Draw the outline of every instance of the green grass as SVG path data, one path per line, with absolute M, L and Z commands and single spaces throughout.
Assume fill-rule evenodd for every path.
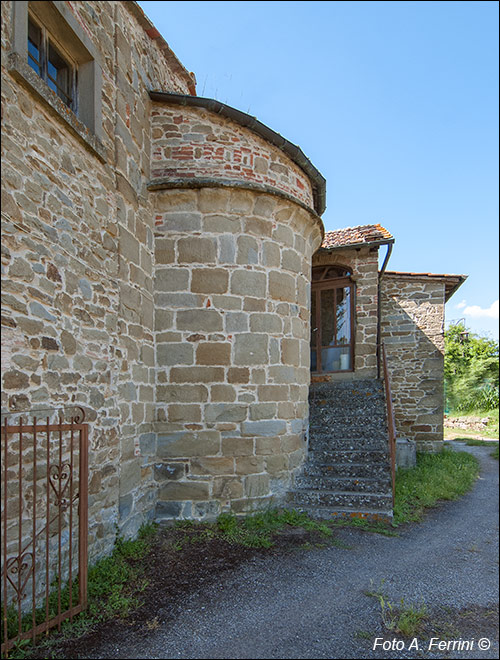
M 468 446 L 486 446 L 495 447 L 495 441 L 491 440 L 489 441 L 476 438 L 460 437 L 456 437 L 458 438 L 454 438 L 454 441 L 459 442 L 464 442 Z
M 331 537 L 333 533 L 328 524 L 315 521 L 305 514 L 292 510 L 283 510 L 271 509 L 243 517 L 239 517 L 231 513 L 224 513 L 219 516 L 216 523 L 194 523 L 190 521 L 179 521 L 176 527 L 185 531 L 185 535 L 175 540 L 173 548 L 180 551 L 187 543 L 195 543 L 214 538 L 220 539 L 230 544 L 256 548 L 271 548 L 275 543 L 273 536 L 288 527 L 299 527 L 311 531 L 315 531 L 325 537 Z
M 396 478 L 396 491 L 393 523 L 397 525 L 408 522 L 421 520 L 426 508 L 433 507 L 439 500 L 455 500 L 471 489 L 479 473 L 479 464 L 476 458 L 470 454 L 446 449 L 437 454 L 417 454 L 417 467 L 404 470 L 398 470 Z
M 499 445 L 497 444 L 495 448 L 493 450 L 490 455 L 491 456 L 497 460 L 499 460 Z
M 148 585 L 142 576 L 144 571 L 140 561 L 149 551 L 152 539 L 156 531 L 156 525 L 147 525 L 140 529 L 137 539 L 125 541 L 118 537 L 112 555 L 95 563 L 88 571 L 88 604 L 87 609 L 75 617 L 72 622 L 66 620 L 61 627 L 64 637 L 78 637 L 97 622 L 115 617 L 126 617 L 130 611 L 140 604 L 136 593 Z M 57 584 L 52 584 L 48 601 L 49 609 L 49 618 L 56 616 L 58 609 L 58 597 Z M 9 607 L 8 613 L 8 635 L 10 639 L 17 634 L 18 627 L 17 610 Z M 24 658 L 31 643 L 31 640 L 21 640 L 9 653 L 10 658 Z M 61 590 L 61 607 L 63 611 L 69 608 L 69 586 L 67 585 Z M 30 612 L 22 618 L 21 626 L 23 631 L 31 630 L 32 624 L 32 617 Z M 36 612 L 36 624 L 41 623 L 45 620 L 46 610 L 45 602 Z M 74 581 L 72 586 L 73 590 L 73 604 L 78 603 L 78 582 Z M 43 643 L 50 645 L 51 641 L 50 637 Z M 3 625 L 1 632 L 3 642 Z

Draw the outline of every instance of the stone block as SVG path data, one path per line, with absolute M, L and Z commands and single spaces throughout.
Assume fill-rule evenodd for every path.
M 210 486 L 209 482 L 176 482 L 172 481 L 166 483 L 160 487 L 158 496 L 160 501 L 166 501 L 171 500 L 175 501 L 192 500 L 207 500 L 210 496 Z
M 240 479 L 236 477 L 215 477 L 213 483 L 213 497 L 228 500 L 243 497 L 243 485 Z
M 254 452 L 254 443 L 252 438 L 236 437 L 232 437 L 230 438 L 222 438 L 222 454 L 225 456 L 251 456 Z
M 254 474 L 263 472 L 264 468 L 264 458 L 260 456 L 243 456 L 235 458 L 235 469 L 237 474 L 246 475 L 250 474 Z
M 205 405 L 205 420 L 207 423 L 228 422 L 240 422 L 246 419 L 248 411 L 246 404 L 226 403 L 215 403 Z
M 231 360 L 231 344 L 227 342 L 209 342 L 198 344 L 196 351 L 196 363 L 199 365 L 229 365 Z
M 237 240 L 237 253 L 236 262 L 241 265 L 249 265 L 258 264 L 259 260 L 259 246 L 256 240 L 249 236 L 240 236 Z
M 4 389 L 9 390 L 18 390 L 27 388 L 29 385 L 29 377 L 25 374 L 17 370 L 11 370 L 3 374 L 3 385 Z
M 170 329 L 173 325 L 174 319 L 174 312 L 160 309 L 155 309 L 154 318 L 154 325 L 155 331 L 160 332 L 166 329 Z
M 266 297 L 266 274 L 261 272 L 245 270 L 237 270 L 232 273 L 231 279 L 230 290 L 232 294 L 247 296 L 248 295 L 255 297 L 262 298 Z
M 203 213 L 223 213 L 226 211 L 229 201 L 230 194 L 227 190 L 219 188 L 204 188 L 199 191 L 198 208 Z
M 120 483 L 119 487 L 120 495 L 124 495 L 130 492 L 137 487 L 138 487 L 141 482 L 141 472 L 140 465 L 138 460 L 133 460 L 120 466 Z
M 284 454 L 278 454 L 276 455 L 271 455 L 266 457 L 265 461 L 266 467 L 266 471 L 272 476 L 289 469 L 288 460 L 288 455 Z
M 186 464 L 182 462 L 167 462 L 163 463 L 158 463 L 154 465 L 154 477 L 156 480 L 161 482 L 167 480 L 175 480 L 184 479 L 186 472 Z
M 290 392 L 289 387 L 285 385 L 260 385 L 258 388 L 258 397 L 261 402 L 268 401 L 289 401 Z
M 250 330 L 253 332 L 259 333 L 280 334 L 283 329 L 283 323 L 281 318 L 277 314 L 261 313 L 252 313 L 250 316 Z
M 163 226 L 166 230 L 174 232 L 186 232 L 201 231 L 202 225 L 201 214 L 194 212 L 168 212 L 163 214 Z
M 159 434 L 157 442 L 158 444 L 158 456 L 160 459 L 167 458 L 184 458 L 216 455 L 220 449 L 220 434 L 216 431 L 203 431 L 196 433 L 179 431 L 167 435 Z
M 167 410 L 167 417 L 169 422 L 196 423 L 201 421 L 201 408 L 199 405 L 191 404 L 169 404 Z
M 194 349 L 191 343 L 167 343 L 165 344 L 158 344 L 156 349 L 157 363 L 158 366 L 167 366 L 183 364 L 189 365 L 194 363 Z
M 215 310 L 203 309 L 187 310 L 177 312 L 176 322 L 178 330 L 184 330 L 194 332 L 213 332 L 222 331 L 223 328 L 222 315 Z
M 296 302 L 296 285 L 295 278 L 290 275 L 276 271 L 271 271 L 269 274 L 269 296 L 275 300 L 279 300 L 291 302 Z
M 231 233 L 233 234 L 241 232 L 241 220 L 239 215 L 224 215 L 214 214 L 212 215 L 206 215 L 203 220 L 203 231 L 211 233 Z
M 227 379 L 227 383 L 238 384 L 245 384 L 249 382 L 250 378 L 250 370 L 247 368 L 236 367 L 228 368 Z
M 159 521 L 164 520 L 169 520 L 171 519 L 176 520 L 180 519 L 185 506 L 184 502 L 163 502 L 157 501 L 155 508 L 155 519 Z
M 276 243 L 272 242 L 265 242 L 263 245 L 263 264 L 270 268 L 279 268 L 281 261 L 281 252 L 279 247 Z
M 228 274 L 227 270 L 219 268 L 204 268 L 202 269 L 193 269 L 192 273 L 191 290 L 194 293 L 219 294 L 227 292 L 228 286 Z
M 295 339 L 283 339 L 281 342 L 281 357 L 283 364 L 293 365 L 298 366 L 300 365 L 300 344 L 299 340 Z
M 178 248 L 178 263 L 198 263 L 202 264 L 215 263 L 217 251 L 217 244 L 215 239 L 204 237 L 191 236 L 191 237 L 179 239 L 177 246 Z
M 234 235 L 223 235 L 218 237 L 219 251 L 219 262 L 223 264 L 234 264 L 236 257 L 236 243 Z
M 173 403 L 189 403 L 204 402 L 208 400 L 208 388 L 204 385 L 188 385 L 169 384 L 167 385 L 158 385 L 156 389 L 158 402 Z
M 295 250 L 289 249 L 284 249 L 282 253 L 281 265 L 283 269 L 291 271 L 295 273 L 300 273 L 302 269 L 302 261 L 301 257 Z
M 266 299 L 261 299 L 250 297 L 245 297 L 243 303 L 243 310 L 249 312 L 266 312 Z
M 226 332 L 231 334 L 241 332 L 248 332 L 249 328 L 249 317 L 247 313 L 241 312 L 229 312 L 226 316 L 225 320 L 226 328 Z
M 230 385 L 213 385 L 211 388 L 211 402 L 230 402 L 235 401 L 236 397 L 236 392 L 234 387 Z
M 282 420 L 261 420 L 257 421 L 248 421 L 242 423 L 242 436 L 263 436 L 268 437 L 280 435 L 286 432 L 286 423 Z
M 397 438 L 396 443 L 396 466 L 399 468 L 411 468 L 416 466 L 416 444 L 414 441 L 404 438 Z
M 254 207 L 253 209 L 254 215 L 258 216 L 262 216 L 265 218 L 270 218 L 275 210 L 277 203 L 277 199 L 273 196 L 265 194 L 267 195 L 260 195 L 256 196 Z
M 258 456 L 266 456 L 271 455 L 278 454 L 282 453 L 281 442 L 279 437 L 258 437 L 255 441 L 255 454 Z
M 241 333 L 235 336 L 234 341 L 234 365 L 256 365 L 267 364 L 268 360 L 268 336 L 264 334 Z
M 253 475 L 248 475 L 244 480 L 245 484 L 245 495 L 248 497 L 262 497 L 268 495 L 269 491 L 270 479 L 268 474 L 255 474 Z
M 154 285 L 156 291 L 186 291 L 189 286 L 189 277 L 190 273 L 188 269 L 170 268 L 161 269 L 157 268 L 155 272 Z
M 271 237 L 273 228 L 273 224 L 271 221 L 258 217 L 254 216 L 252 217 L 248 217 L 244 219 L 244 229 L 245 233 L 255 235 L 259 237 Z
M 125 520 L 130 514 L 132 510 L 133 504 L 133 497 L 130 493 L 126 495 L 119 498 L 119 508 L 118 506 L 119 518 L 121 520 Z
M 234 459 L 230 457 L 201 457 L 199 458 L 193 458 L 190 463 L 190 467 L 192 475 L 229 475 L 234 474 Z
M 171 369 L 170 377 L 171 383 L 211 383 L 224 382 L 224 369 L 221 367 L 196 367 L 175 367 Z
M 171 239 L 157 238 L 155 244 L 155 260 L 156 264 L 171 264 L 175 262 L 175 241 Z

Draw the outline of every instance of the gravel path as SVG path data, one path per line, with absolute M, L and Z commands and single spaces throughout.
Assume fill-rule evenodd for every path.
M 296 552 L 282 556 L 253 559 L 225 577 L 223 583 L 205 589 L 190 598 L 185 608 L 177 618 L 140 637 L 124 635 L 122 645 L 111 644 L 100 649 L 99 658 L 363 658 L 498 658 L 498 628 L 494 623 L 484 624 L 484 608 L 497 610 L 498 604 L 498 462 L 490 457 L 489 447 L 466 447 L 456 444 L 459 448 L 477 456 L 481 463 L 481 475 L 472 492 L 458 501 L 445 504 L 429 513 L 424 523 L 407 527 L 399 537 L 386 537 L 345 529 L 338 535 L 348 547 Z M 373 649 L 374 639 L 382 635 L 380 608 L 377 599 L 365 595 L 368 590 L 381 590 L 390 602 L 398 604 L 403 597 L 406 603 L 416 605 L 424 602 L 431 611 L 440 612 L 444 623 L 452 621 L 464 641 L 475 640 L 471 651 L 428 651 L 428 641 L 418 640 L 420 649 L 393 650 Z M 490 638 L 492 645 L 488 651 L 479 651 L 478 644 L 481 637 Z M 461 639 L 455 631 L 449 639 Z M 465 616 L 463 607 L 472 614 Z

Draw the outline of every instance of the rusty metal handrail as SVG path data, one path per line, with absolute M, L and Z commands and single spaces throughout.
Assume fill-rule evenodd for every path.
M 390 460 L 392 487 L 393 508 L 395 501 L 395 486 L 396 464 L 396 429 L 389 374 L 388 369 L 386 352 L 384 343 L 381 343 L 381 349 L 383 368 L 383 374 L 385 390 L 386 405 L 388 432 L 388 440 Z

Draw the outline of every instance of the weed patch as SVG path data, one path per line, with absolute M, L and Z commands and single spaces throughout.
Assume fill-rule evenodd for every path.
M 180 521 L 175 527 L 183 532 L 173 542 L 174 549 L 181 550 L 187 545 L 206 541 L 217 538 L 231 545 L 239 545 L 250 548 L 268 549 L 275 545 L 277 536 L 288 528 L 301 528 L 309 532 L 317 533 L 320 538 L 331 538 L 333 533 L 328 524 L 315 521 L 305 514 L 292 510 L 278 510 L 272 509 L 244 517 L 239 517 L 231 513 L 224 513 L 219 516 L 216 523 L 194 523 L 186 521 Z
M 381 616 L 383 625 L 386 631 L 408 637 L 413 637 L 419 633 L 423 628 L 424 624 L 428 618 L 428 611 L 427 606 L 423 603 L 417 606 L 406 603 L 402 597 L 397 605 L 389 601 L 383 592 L 380 588 L 376 590 L 372 589 L 364 593 L 369 596 L 377 599 L 381 609 Z M 384 581 L 382 579 L 381 587 Z
M 393 523 L 397 525 L 408 522 L 421 520 L 425 509 L 434 506 L 441 500 L 455 500 L 470 490 L 479 473 L 479 464 L 476 458 L 470 454 L 463 452 L 456 452 L 445 449 L 438 454 L 418 454 L 416 468 L 398 470 L 396 481 L 396 490 Z

